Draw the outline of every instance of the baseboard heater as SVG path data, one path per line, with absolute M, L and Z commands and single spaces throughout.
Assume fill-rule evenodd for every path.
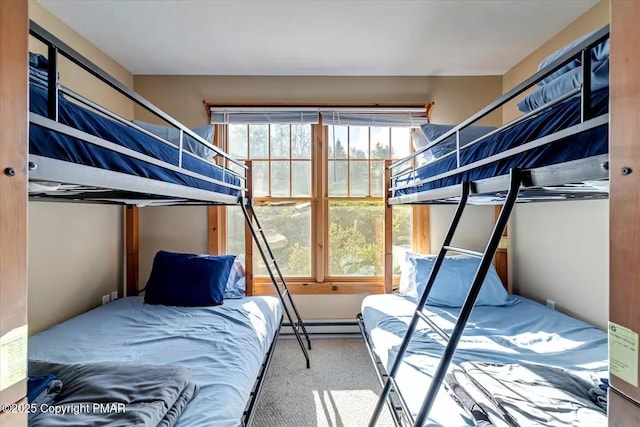
M 348 337 L 350 336 L 357 337 L 361 336 L 357 321 L 331 320 L 322 321 L 305 321 L 304 323 L 309 335 L 317 336 L 330 337 L 334 336 L 338 337 Z M 293 330 L 290 323 L 283 323 L 280 335 L 282 337 L 293 337 L 294 335 Z

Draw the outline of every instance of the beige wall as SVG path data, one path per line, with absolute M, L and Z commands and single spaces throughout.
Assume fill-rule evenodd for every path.
M 510 261 L 511 278 L 517 293 L 545 303 L 548 298 L 555 301 L 557 309 L 569 313 L 603 328 L 607 326 L 608 314 L 608 200 L 598 201 L 576 201 L 517 206 L 512 217 Z M 503 79 L 503 91 L 507 90 L 536 71 L 539 62 L 545 57 L 578 37 L 609 23 L 609 2 L 605 0 L 598 4 L 506 73 Z M 519 115 L 514 105 L 503 109 L 503 118 L 505 122 Z
M 35 333 L 83 312 L 100 305 L 102 296 L 118 289 L 121 282 L 121 231 L 122 213 L 120 208 L 97 205 L 52 203 L 46 202 L 29 202 L 29 239 L 28 243 L 29 277 L 28 297 L 29 309 L 29 325 L 30 333 Z
M 30 333 L 34 333 L 102 304 L 100 297 L 122 287 L 122 208 L 113 206 L 68 204 L 69 203 L 29 202 L 29 317 Z M 97 49 L 34 1 L 29 1 L 29 17 L 128 86 L 133 87 L 133 76 L 109 57 Z M 61 82 L 129 119 L 133 116 L 133 104 L 117 94 L 66 61 L 61 61 L 60 68 Z M 42 44 L 32 39 L 30 50 L 43 52 Z
M 208 249 L 207 228 L 207 207 L 174 206 L 164 207 L 144 207 L 139 210 L 139 238 L 140 244 L 139 267 L 139 282 L 141 288 L 145 286 L 150 274 L 154 256 L 157 251 L 162 250 L 189 253 L 206 253 Z
M 502 80 L 500 76 L 478 77 L 236 77 L 214 76 L 134 76 L 134 86 L 136 91 L 185 124 L 192 126 L 204 124 L 208 120 L 202 101 L 224 102 L 269 103 L 273 102 L 290 103 L 417 103 L 422 104 L 432 100 L 437 103 L 431 120 L 437 123 L 457 123 L 475 112 L 501 94 Z M 143 208 L 141 212 L 140 257 L 140 284 L 146 283 L 155 251 L 159 249 L 168 249 L 198 252 L 206 251 L 206 207 L 159 208 Z M 305 319 L 353 319 L 358 312 L 364 295 L 302 295 L 295 297 L 302 315 Z M 471 207 L 465 220 L 462 244 L 477 248 L 480 241 L 488 235 L 492 226 L 492 207 Z M 435 206 L 432 212 L 432 247 L 438 247 L 453 213 L 449 206 Z M 488 117 L 484 123 L 498 125 L 502 120 L 499 112 Z M 145 112 L 136 108 L 135 117 L 141 120 L 154 120 Z
M 303 77 L 280 76 L 276 77 L 212 76 L 147 76 L 135 75 L 134 80 L 135 90 L 189 127 L 207 123 L 207 115 L 202 103 L 203 100 L 220 103 L 228 102 L 265 103 L 279 102 L 284 103 L 414 103 L 421 104 L 431 101 L 437 102 L 432 118 L 435 123 L 457 122 L 469 116 L 500 95 L 502 85 L 500 76 L 474 77 Z M 150 120 L 152 116 L 136 106 L 135 119 Z M 501 119 L 499 111 L 485 119 L 486 124 L 499 124 Z
M 545 203 L 519 205 L 513 218 L 511 230 L 513 270 L 515 274 L 514 283 L 516 293 L 521 294 L 544 303 L 548 297 L 556 302 L 556 309 L 585 320 L 601 328 L 606 328 L 608 317 L 608 261 L 609 257 L 608 250 L 609 225 L 608 220 L 608 203 L 600 201 L 575 201 L 573 202 Z

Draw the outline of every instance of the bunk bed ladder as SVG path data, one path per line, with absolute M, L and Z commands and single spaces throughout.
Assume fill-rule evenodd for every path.
M 269 276 L 275 288 L 289 322 L 306 360 L 306 365 L 308 369 L 310 366 L 309 356 L 302 339 L 300 332 L 304 334 L 309 349 L 311 349 L 311 342 L 306 328 L 292 297 L 283 275 L 278 265 L 267 239 L 263 229 L 260 224 L 252 205 L 251 199 L 243 199 L 239 202 L 257 248 L 265 264 Z M 295 322 L 289 307 L 290 306 L 295 316 Z M 262 243 L 261 243 L 256 230 L 260 233 Z
M 498 219 L 488 242 L 484 253 L 453 247 L 451 243 L 467 202 L 472 183 L 468 182 L 462 183 L 462 194 L 453 219 L 442 245 L 410 323 L 387 378 L 369 423 L 369 427 L 375 426 L 384 405 L 393 389 L 401 402 L 404 400 L 395 380 L 412 337 L 420 320 L 424 321 L 446 342 L 446 346 L 430 384 L 422 405 L 415 420 L 405 405 L 405 414 L 411 425 L 415 427 L 422 427 L 425 423 L 446 374 L 479 292 L 489 269 L 516 200 L 522 180 L 522 175 L 520 169 L 511 169 L 510 176 L 510 187 Z M 423 310 L 440 268 L 447 252 L 455 252 L 481 258 L 469 292 L 462 307 L 452 333 L 450 336 L 425 315 Z

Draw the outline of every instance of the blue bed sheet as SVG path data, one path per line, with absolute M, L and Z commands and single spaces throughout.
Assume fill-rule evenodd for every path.
M 123 173 L 235 196 L 240 196 L 240 191 L 215 184 L 120 154 L 87 142 L 54 132 L 30 123 L 29 132 L 29 152 L 32 154 Z M 61 96 L 59 100 L 59 122 L 117 144 L 177 166 L 178 162 L 178 149 L 167 145 L 130 127 L 100 115 L 68 100 Z M 240 186 L 240 179 L 219 167 L 207 163 L 187 155 L 183 155 L 183 168 L 232 185 Z M 30 112 L 47 117 L 47 89 L 33 81 L 30 85 Z
M 500 307 L 479 306 L 474 308 L 453 360 L 454 365 L 469 361 L 485 361 L 499 363 L 526 363 L 546 365 L 565 369 L 586 379 L 606 377 L 608 366 L 607 334 L 598 328 L 519 296 L 520 302 L 512 306 Z M 396 357 L 398 348 L 411 320 L 416 305 L 410 299 L 399 295 L 374 295 L 363 299 L 362 310 L 365 326 L 376 353 L 389 370 Z M 424 323 L 420 322 L 398 375 L 397 380 L 401 390 L 414 390 L 404 395 L 411 410 L 416 414 L 420 407 L 431 379 L 446 344 L 439 336 Z M 476 424 L 445 391 L 441 390 L 431 413 L 428 425 L 463 426 Z M 460 309 L 427 306 L 424 311 L 443 330 L 451 334 Z
M 608 153 L 608 127 L 604 125 L 564 139 L 457 175 L 408 188 L 396 190 L 394 196 L 409 194 L 450 186 L 466 181 L 484 179 L 508 174 L 511 168 L 533 168 L 546 166 Z M 461 165 L 466 165 L 580 123 L 580 98 L 573 97 L 525 121 L 492 136 L 461 151 Z M 397 179 L 393 185 L 410 184 L 415 181 L 428 178 L 456 169 L 456 157 L 454 155 L 439 160 L 423 168 Z M 592 108 L 595 115 L 600 115 L 608 112 L 608 88 L 592 92 Z
M 193 380 L 198 386 L 198 392 L 178 420 L 177 427 L 237 427 L 262 363 L 282 317 L 281 305 L 275 297 L 249 297 L 238 300 L 225 301 L 224 305 L 212 307 L 174 307 L 144 304 L 142 297 L 128 297 L 97 308 L 30 337 L 28 345 L 29 359 L 61 363 L 118 362 L 132 364 L 163 364 L 183 366 L 191 370 Z

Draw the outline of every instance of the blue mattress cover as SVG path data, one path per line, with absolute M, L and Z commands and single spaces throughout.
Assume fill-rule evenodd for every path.
M 239 191 L 215 184 L 133 158 L 78 139 L 64 135 L 30 123 L 29 132 L 29 153 L 32 154 L 99 168 L 220 193 L 239 196 Z M 174 165 L 178 165 L 178 150 L 128 126 L 105 117 L 87 109 L 60 96 L 59 101 L 59 121 L 63 124 Z M 182 168 L 227 183 L 240 186 L 240 179 L 221 168 L 184 154 Z M 33 81 L 30 85 L 30 111 L 37 114 L 47 117 L 47 89 Z
M 604 125 L 564 139 L 463 173 L 410 188 L 395 190 L 394 197 L 454 185 L 466 181 L 494 177 L 508 174 L 511 168 L 518 167 L 523 169 L 541 167 L 608 153 L 608 127 Z M 580 97 L 573 97 L 525 121 L 485 139 L 461 151 L 460 161 L 463 166 L 515 147 L 580 123 Z M 456 169 L 456 155 L 441 159 L 394 181 L 394 185 L 410 184 L 414 181 L 428 178 Z M 608 88 L 592 92 L 592 107 L 594 115 L 597 116 L 608 112 Z
M 476 306 L 473 311 L 461 339 L 453 361 L 454 366 L 466 361 L 486 361 L 500 363 L 525 363 L 542 364 L 562 368 L 586 378 L 607 376 L 608 362 L 607 334 L 598 328 L 525 298 L 519 296 L 520 302 L 512 306 L 500 307 Z M 362 304 L 363 320 L 375 351 L 389 371 L 397 354 L 398 349 L 415 309 L 415 303 L 402 295 L 373 295 L 365 298 Z M 403 394 L 415 415 L 420 407 L 431 378 L 446 344 L 439 336 L 421 321 L 411 343 L 397 378 L 400 389 L 415 391 Z M 429 425 L 474 425 L 473 421 L 442 389 L 431 412 Z M 449 334 L 453 331 L 459 308 L 447 308 L 428 306 L 423 311 L 440 327 Z
M 190 369 L 195 383 L 199 386 L 198 392 L 179 419 L 176 426 L 193 427 L 205 426 L 226 427 L 237 427 L 265 356 L 279 325 L 282 316 L 281 305 L 275 297 L 252 297 L 225 301 L 223 305 L 212 307 L 174 307 L 144 304 L 142 297 L 129 297 L 112 302 L 71 319 L 29 338 L 28 349 L 29 359 L 66 363 L 118 362 L 134 364 L 160 364 L 179 365 Z

